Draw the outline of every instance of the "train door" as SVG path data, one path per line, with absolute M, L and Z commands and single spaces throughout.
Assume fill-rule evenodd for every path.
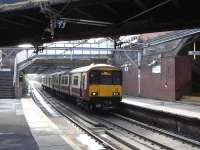
M 63 90 L 61 88 L 61 75 L 59 73 L 58 80 L 58 91 L 59 91 Z
M 72 80 L 73 76 L 71 73 L 69 76 L 69 88 L 70 86 L 69 90 L 69 94 L 72 95 L 72 91 L 73 81 L 72 83 L 73 79 Z
M 52 89 L 54 90 L 55 78 L 56 77 L 52 76 Z
M 83 97 L 84 96 L 84 92 L 85 82 L 85 74 L 84 76 L 82 72 L 81 74 L 81 78 L 80 85 L 80 97 Z

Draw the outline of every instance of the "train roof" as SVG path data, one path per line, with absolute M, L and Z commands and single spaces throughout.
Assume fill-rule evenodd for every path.
M 56 72 L 49 75 L 56 75 L 61 74 L 65 74 L 69 73 L 69 70 L 65 70 L 65 71 Z
M 58 75 L 62 75 L 72 73 L 86 72 L 90 70 L 99 68 L 104 67 L 108 67 L 116 70 L 120 69 L 112 65 L 106 64 L 90 64 L 92 65 L 77 68 L 70 71 L 68 70 L 57 72 L 50 74 L 48 75 L 51 76 Z M 47 74 L 46 76 L 48 76 Z
M 115 69 L 119 69 L 116 67 L 111 65 L 105 64 L 91 64 L 91 65 L 78 68 L 74 69 L 71 71 L 69 72 L 72 73 L 87 72 L 87 71 L 97 68 L 105 67 L 109 67 Z

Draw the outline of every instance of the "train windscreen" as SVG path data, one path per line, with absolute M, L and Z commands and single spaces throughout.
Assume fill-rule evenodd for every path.
M 122 84 L 122 72 L 120 71 L 113 71 L 112 74 L 112 83 L 115 84 Z
M 104 84 L 108 85 L 112 84 L 112 72 L 105 71 L 101 71 L 100 73 L 100 77 L 99 82 L 100 84 Z
M 122 84 L 122 75 L 121 71 L 102 71 L 92 70 L 90 73 L 90 84 L 103 84 L 107 85 L 116 84 L 114 85 L 118 84 Z
M 99 82 L 99 72 L 98 71 L 94 71 L 94 70 L 90 72 L 90 84 L 98 84 Z

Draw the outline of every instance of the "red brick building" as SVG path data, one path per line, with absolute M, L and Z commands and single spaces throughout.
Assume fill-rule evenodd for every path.
M 148 38 L 143 35 L 142 34 L 141 38 L 145 39 L 144 41 L 148 43 L 158 43 L 160 44 L 151 45 L 145 48 L 143 52 L 143 58 L 141 61 L 141 66 L 139 67 L 132 63 L 128 70 L 123 72 L 123 76 L 124 94 L 127 95 L 146 97 L 151 98 L 173 100 L 179 100 L 185 95 L 193 95 L 195 88 L 194 83 L 198 82 L 200 86 L 200 82 L 196 80 L 194 76 L 194 72 L 198 72 L 194 70 L 194 63 L 193 56 L 188 56 L 188 51 L 193 49 L 193 41 L 198 42 L 196 38 L 191 38 L 195 35 L 188 35 L 186 31 L 179 31 L 177 32 L 166 32 L 165 35 L 160 36 L 160 33 L 156 33 L 157 35 L 156 37 L 154 34 L 154 38 L 150 40 L 146 40 L 150 38 Z M 169 40 L 176 35 L 180 35 L 180 34 L 185 36 L 173 40 Z M 128 62 L 128 58 L 127 60 L 120 60 L 123 62 Z M 200 62 L 199 59 L 196 59 L 195 62 Z M 121 54 L 122 59 L 126 57 Z M 168 41 L 165 41 L 167 37 Z M 134 61 L 138 61 L 135 58 Z M 140 73 L 138 72 L 140 68 Z M 149 34 L 146 35 L 149 36 Z

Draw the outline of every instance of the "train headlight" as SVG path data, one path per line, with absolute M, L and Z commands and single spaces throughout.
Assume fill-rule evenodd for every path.
M 99 94 L 96 92 L 91 92 L 92 97 L 93 96 L 97 96 Z
M 121 94 L 118 92 L 113 92 L 113 96 L 119 96 Z

